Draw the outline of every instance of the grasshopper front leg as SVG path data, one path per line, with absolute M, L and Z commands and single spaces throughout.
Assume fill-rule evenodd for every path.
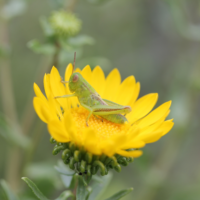
M 57 98 L 67 98 L 76 96 L 75 93 L 73 94 L 67 95 L 57 96 L 53 97 L 56 99 Z

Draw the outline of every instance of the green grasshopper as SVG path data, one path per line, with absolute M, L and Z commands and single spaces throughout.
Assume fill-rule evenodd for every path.
M 100 96 L 90 84 L 84 79 L 80 73 L 76 72 L 74 72 L 76 55 L 75 51 L 74 57 L 74 61 L 72 74 L 70 77 L 69 81 L 60 81 L 63 83 L 68 83 L 69 89 L 73 94 L 53 97 L 56 98 L 67 98 L 76 96 L 78 99 L 80 103 L 80 105 L 89 111 L 89 114 L 86 119 L 86 125 L 89 127 L 88 122 L 89 119 L 92 114 L 98 118 L 97 116 L 99 116 L 102 118 L 114 123 L 120 124 L 124 124 L 127 120 L 125 116 L 121 113 L 126 114 L 132 111 L 130 106 L 124 106 L 105 99 L 102 99 Z

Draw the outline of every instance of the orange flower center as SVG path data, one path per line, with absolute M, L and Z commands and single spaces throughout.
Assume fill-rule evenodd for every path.
M 105 139 L 115 135 L 121 134 L 125 133 L 128 127 L 128 125 L 126 124 L 117 124 L 109 121 L 105 119 L 100 118 L 100 116 L 97 117 L 93 115 L 89 118 L 88 123 L 89 127 L 90 127 L 95 130 L 100 139 Z M 81 135 L 82 130 L 86 128 L 86 120 L 89 113 L 86 109 L 82 108 L 74 108 L 71 110 L 73 119 L 75 121 L 79 134 Z

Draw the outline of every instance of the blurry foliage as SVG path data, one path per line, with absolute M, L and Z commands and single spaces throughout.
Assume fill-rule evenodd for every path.
M 73 10 L 82 22 L 82 30 L 76 36 L 64 38 L 60 37 L 56 39 L 60 46 L 58 66 L 63 73 L 67 64 L 73 61 L 73 52 L 77 51 L 77 59 L 76 66 L 81 68 L 88 64 L 92 66 L 100 65 L 107 74 L 114 67 L 119 69 L 123 78 L 134 74 L 137 81 L 141 81 L 141 95 L 153 92 L 158 92 L 160 97 L 157 105 L 164 101 L 172 99 L 172 108 L 170 117 L 174 118 L 175 125 L 171 132 L 156 144 L 150 144 L 144 148 L 144 155 L 135 160 L 133 164 L 114 177 L 111 184 L 109 184 L 111 177 L 107 176 L 107 185 L 96 177 L 89 200 L 93 200 L 100 189 L 107 188 L 106 193 L 99 199 L 105 199 L 124 188 L 134 187 L 134 191 L 123 200 L 161 200 L 196 200 L 200 198 L 199 185 L 200 181 L 199 170 L 200 162 L 197 155 L 200 150 L 199 144 L 200 90 L 200 61 L 199 57 L 200 51 L 200 2 L 195 0 L 154 0 L 150 1 L 144 0 L 114 0 L 95 0 L 75 1 L 75 6 L 71 0 L 49 0 L 40 1 L 11 0 L 0 6 L 0 23 L 7 23 L 10 43 L 5 46 L 4 41 L 0 41 L 0 58 L 9 59 L 14 95 L 19 122 L 22 123 L 25 109 L 25 105 L 29 98 L 27 94 L 32 93 L 32 86 L 38 72 L 41 72 L 45 64 L 47 70 L 52 67 L 52 60 L 57 51 L 54 34 L 48 20 L 52 12 L 64 8 Z M 63 191 L 72 179 L 62 174 L 58 175 L 57 171 L 67 173 L 59 163 L 56 169 L 50 166 L 56 165 L 56 160 L 50 154 L 52 147 L 47 141 L 49 137 L 47 131 L 41 128 L 38 119 L 33 118 L 29 132 L 24 134 L 22 129 L 10 120 L 4 111 L 1 93 L 0 104 L 0 138 L 0 177 L 6 179 L 9 154 L 11 148 L 18 146 L 22 149 L 21 170 L 20 175 L 29 177 L 45 195 L 52 199 L 56 198 L 62 193 L 61 199 L 69 193 Z M 14 193 L 9 188 L 10 183 L 1 180 L 0 199 L 5 200 L 9 199 L 16 200 Z M 20 200 L 35 200 L 35 195 L 19 180 L 18 196 Z M 33 155 L 27 163 L 26 155 Z M 34 145 L 30 142 L 30 138 L 35 138 Z M 8 88 L 8 84 L 4 83 L 1 87 Z M 4 30 L 0 27 L 0 35 Z M 34 132 L 35 127 L 40 128 Z M 32 107 L 28 108 L 34 112 Z

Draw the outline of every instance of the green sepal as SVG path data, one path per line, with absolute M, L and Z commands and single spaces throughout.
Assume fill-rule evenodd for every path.
M 98 169 L 98 167 L 97 166 L 93 166 L 92 165 L 91 170 L 92 175 L 95 175 L 97 173 Z
M 127 166 L 129 163 L 128 159 L 126 157 L 122 157 L 118 160 L 119 164 L 120 164 L 124 166 Z
M 78 181 L 78 186 L 76 192 L 76 200 L 86 200 L 86 198 L 88 194 L 88 192 L 85 185 L 84 186 L 83 177 L 81 176 L 79 176 Z
M 91 165 L 87 165 L 87 175 L 90 176 L 92 175 L 91 170 Z
M 50 143 L 54 144 L 55 142 L 56 144 L 56 139 L 55 141 L 53 137 L 50 137 Z
M 71 155 L 71 151 L 69 149 L 65 149 L 62 153 L 62 160 L 64 161 L 69 159 Z
M 72 156 L 72 158 L 70 158 L 69 168 L 73 170 L 75 169 L 74 163 L 75 165 L 75 160 Z
M 118 163 L 114 168 L 117 172 L 121 172 L 121 167 Z
M 54 200 L 66 200 L 71 197 L 74 197 L 74 194 L 70 191 L 65 191 L 62 193 L 61 194 L 57 199 Z
M 71 141 L 69 145 L 69 149 L 70 149 L 73 154 L 76 149 L 76 147 L 74 143 L 72 142 Z
M 106 199 L 107 200 L 118 200 L 130 193 L 132 190 L 133 192 L 133 188 L 128 188 L 130 189 L 122 190 L 121 191 Z
M 85 155 L 85 158 L 86 162 L 90 164 L 92 161 L 93 157 L 91 153 L 87 152 Z
M 18 199 L 15 195 L 11 190 L 7 183 L 5 182 L 7 181 L 2 180 L 1 179 L 0 184 L 3 190 L 4 191 L 7 198 L 7 200 L 18 200 Z
M 86 163 L 83 159 L 81 162 L 80 169 L 80 170 L 83 174 L 86 170 Z
M 23 179 L 31 189 L 32 191 L 39 200 L 50 200 L 48 198 L 43 195 L 43 194 L 38 188 L 31 180 L 26 177 L 22 177 L 22 181 Z
M 63 151 L 65 147 L 62 145 L 55 145 L 55 146 L 52 153 L 53 155 L 57 155 L 62 149 Z
M 93 166 L 98 166 L 99 167 L 101 171 L 101 175 L 104 176 L 106 172 L 106 171 L 105 167 L 103 163 L 99 161 L 95 161 L 93 164 Z
M 75 150 L 77 151 L 74 151 L 74 158 L 76 162 L 79 162 L 81 158 L 81 152 L 79 150 Z

